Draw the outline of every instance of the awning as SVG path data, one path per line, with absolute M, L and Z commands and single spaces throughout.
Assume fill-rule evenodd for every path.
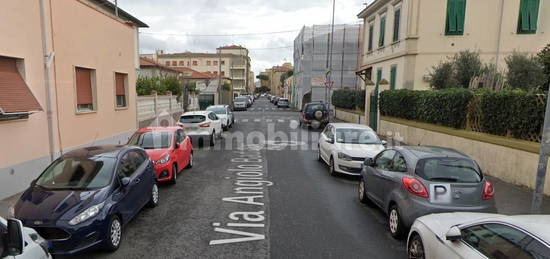
M 0 114 L 17 114 L 30 113 L 42 111 L 42 108 L 22 77 L 17 68 L 17 60 L 13 58 L 0 57 Z

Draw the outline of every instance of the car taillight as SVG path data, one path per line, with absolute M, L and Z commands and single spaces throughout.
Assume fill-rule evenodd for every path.
M 491 182 L 487 181 L 485 183 L 482 199 L 485 200 L 489 200 L 493 198 L 494 197 L 494 193 L 495 191 L 494 186 Z
M 402 180 L 403 185 L 406 190 L 412 194 L 413 194 L 420 197 L 427 198 L 429 197 L 426 187 L 418 180 L 414 178 L 407 177 L 403 177 Z
M 203 128 L 208 127 L 210 127 L 210 122 L 206 122 L 206 123 L 199 124 L 199 127 Z

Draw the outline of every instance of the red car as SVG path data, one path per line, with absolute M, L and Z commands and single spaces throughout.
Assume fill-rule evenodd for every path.
M 140 129 L 135 132 L 129 140 L 128 145 L 138 146 L 144 149 L 155 165 L 156 174 L 158 182 L 169 182 L 175 185 L 177 177 L 177 173 L 181 172 L 185 168 L 191 168 L 193 165 L 193 149 L 191 140 L 185 133 L 182 127 L 147 127 L 149 128 Z

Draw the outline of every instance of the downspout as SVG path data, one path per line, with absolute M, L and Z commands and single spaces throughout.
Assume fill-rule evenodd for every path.
M 45 81 L 46 101 L 46 110 L 48 131 L 49 151 L 50 158 L 50 162 L 53 162 L 55 155 L 55 148 L 53 127 L 52 108 L 52 103 L 50 73 L 50 69 L 53 59 L 54 53 L 49 51 L 49 40 L 47 28 L 45 5 L 44 0 L 40 0 L 40 11 L 41 31 L 43 52 L 44 64 L 44 77 Z
M 499 66 L 500 55 L 501 43 L 502 25 L 503 21 L 504 11 L 504 6 L 505 0 L 501 0 L 501 10 L 499 23 L 498 28 L 497 44 L 496 55 L 496 68 L 498 72 Z

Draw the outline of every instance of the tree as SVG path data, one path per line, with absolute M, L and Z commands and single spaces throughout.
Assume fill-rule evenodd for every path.
M 260 80 L 267 81 L 269 80 L 269 76 L 265 75 L 257 75 L 256 78 Z
M 433 71 L 429 73 L 431 78 L 430 81 L 430 86 L 434 89 L 438 90 L 442 89 L 453 88 L 459 87 L 459 83 L 456 78 L 456 74 L 454 66 L 453 61 L 441 61 L 439 65 L 432 67 Z
M 162 86 L 161 88 L 171 92 L 173 96 L 174 95 L 175 95 L 179 97 L 182 93 L 182 90 L 180 81 L 175 77 L 167 77 L 159 80 Z
M 255 93 L 266 93 L 271 91 L 269 87 L 265 86 L 260 86 L 262 87 L 259 87 L 255 89 Z
M 547 81 L 547 77 L 544 71 L 544 67 L 539 61 L 537 57 L 528 55 L 526 53 L 514 52 L 505 58 L 505 61 L 508 67 L 508 71 L 506 75 L 508 84 L 510 87 L 515 88 L 526 90 L 536 90 L 541 88 Z
M 459 85 L 463 88 L 468 88 L 472 78 L 481 74 L 482 68 L 482 63 L 478 52 L 474 52 L 469 50 L 463 50 L 454 55 L 453 59 L 453 63 L 455 71 L 454 75 Z
M 550 45 L 549 43 L 546 47 L 537 54 L 538 61 L 544 66 L 544 72 L 546 76 L 547 80 L 547 84 L 550 83 Z

